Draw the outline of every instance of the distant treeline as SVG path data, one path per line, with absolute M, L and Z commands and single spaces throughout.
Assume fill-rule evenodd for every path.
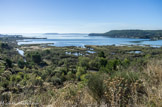
M 111 30 L 111 31 L 104 33 L 92 33 L 88 35 L 91 36 L 106 36 L 114 38 L 137 38 L 150 39 L 155 40 L 162 39 L 162 30 Z
M 0 37 L 22 37 L 22 35 L 10 35 L 4 34 L 0 34 Z
M 41 38 L 37 37 L 24 37 L 21 35 L 12 35 L 4 34 L 0 34 L 0 40 L 7 42 L 9 41 L 13 41 L 27 39 L 46 39 L 48 38 L 43 38 L 39 37 Z

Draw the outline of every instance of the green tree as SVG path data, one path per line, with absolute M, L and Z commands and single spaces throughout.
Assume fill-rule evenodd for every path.
M 7 58 L 5 61 L 6 61 L 6 67 L 11 68 L 12 66 L 12 61 L 11 60 Z
M 9 45 L 6 43 L 1 43 L 0 46 L 2 49 L 10 49 Z
M 100 66 L 104 66 L 105 67 L 107 63 L 107 60 L 105 58 L 101 57 L 100 60 Z
M 22 60 L 19 60 L 18 63 L 19 68 L 22 68 L 20 69 L 24 68 L 25 64 L 26 63 Z
M 40 64 L 41 60 L 42 62 L 41 55 L 38 53 L 34 53 L 33 55 L 32 53 L 32 58 L 33 62 L 38 63 L 36 64 Z
M 97 55 L 100 57 L 106 58 L 104 57 L 106 57 L 104 52 L 102 51 Z
M 89 67 L 89 63 L 90 59 L 87 57 L 79 57 L 79 61 L 78 65 L 87 69 Z
M 94 59 L 90 60 L 89 65 L 90 69 L 98 70 L 100 66 L 100 59 L 101 58 L 97 57 Z
M 86 72 L 85 68 L 81 67 L 77 67 L 77 70 L 76 77 L 79 81 L 81 76 L 82 75 L 86 73 Z
M 109 60 L 106 66 L 106 68 L 110 71 L 118 70 L 121 65 L 121 61 L 118 59 L 112 59 L 114 60 Z

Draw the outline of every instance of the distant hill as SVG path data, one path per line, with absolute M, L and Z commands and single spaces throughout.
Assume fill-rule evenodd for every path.
M 150 39 L 155 40 L 162 39 L 162 30 L 111 30 L 111 31 L 104 33 L 92 33 L 88 35 L 91 36 L 105 36 L 115 38 L 135 38 Z
M 0 34 L 0 37 L 22 37 L 22 35 L 10 35 L 4 34 Z
M 88 33 L 58 33 L 61 35 L 86 35 Z
M 44 35 L 84 35 L 88 33 L 86 33 L 44 33 Z
M 58 35 L 58 33 L 44 33 L 44 35 Z

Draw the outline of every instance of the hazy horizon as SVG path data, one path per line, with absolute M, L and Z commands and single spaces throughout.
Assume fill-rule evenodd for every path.
M 105 32 L 92 32 L 88 33 L 80 32 L 61 32 L 63 33 L 57 32 L 33 32 L 21 33 L 23 32 L 17 33 L 0 33 L 1 34 L 41 34 L 52 33 L 56 33 L 56 35 L 59 34 L 84 34 L 97 33 L 105 33 L 110 31 L 112 30 L 109 30 Z M 162 30 L 162 29 L 111 29 L 114 30 Z

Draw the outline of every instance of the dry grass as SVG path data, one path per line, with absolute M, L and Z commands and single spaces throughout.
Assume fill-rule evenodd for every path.
M 75 107 L 75 106 L 82 107 L 87 107 L 88 105 L 92 105 L 97 104 L 95 100 L 91 97 L 93 96 L 90 96 L 87 90 L 87 88 L 80 88 L 79 84 L 75 84 L 71 83 L 69 84 L 67 84 L 63 89 L 57 90 L 58 93 L 56 98 L 54 100 L 52 104 L 53 107 L 70 107 L 74 106 Z
M 156 60 L 155 59 L 151 60 L 147 65 L 147 67 L 148 68 L 144 69 L 144 73 L 145 73 L 147 77 L 145 81 L 145 85 L 146 85 L 145 87 L 147 88 L 148 100 L 147 99 L 146 103 L 147 101 L 149 106 L 162 107 L 162 60 Z
M 104 96 L 104 99 L 105 103 L 112 107 L 125 106 L 132 107 L 162 107 L 162 60 L 161 60 L 154 59 L 147 63 L 146 69 L 145 67 L 139 74 L 136 72 L 131 70 L 131 72 L 123 72 L 115 74 L 115 76 L 111 78 L 105 79 L 104 81 L 106 85 L 106 89 L 103 98 Z
M 104 79 L 104 84 L 106 85 L 106 89 L 104 94 L 104 98 L 102 99 L 100 104 L 104 106 L 116 107 L 120 106 L 135 107 L 162 107 L 162 60 L 158 60 L 154 59 L 155 60 L 151 60 L 143 70 L 140 75 L 135 76 L 133 72 L 133 74 L 125 72 L 127 73 L 124 74 L 120 73 L 112 78 Z M 53 89 L 54 94 L 55 92 L 55 98 L 54 96 L 48 97 L 50 96 L 45 95 L 42 97 L 40 97 L 42 102 L 46 102 L 46 106 L 45 104 L 44 107 L 69 107 L 73 106 L 84 107 L 93 107 L 91 106 L 98 107 L 97 102 L 89 92 L 86 86 L 82 86 L 82 88 L 80 88 L 80 84 L 72 83 L 67 83 L 63 88 L 57 89 Z M 17 104 L 12 107 L 20 107 L 22 106 Z M 136 79 L 134 79 L 136 77 L 140 77 Z M 106 104 L 108 105 L 103 105 Z

